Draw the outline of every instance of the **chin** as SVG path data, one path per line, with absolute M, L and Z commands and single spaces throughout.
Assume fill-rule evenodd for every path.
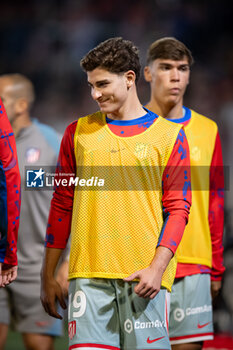
M 104 107 L 100 107 L 100 111 L 106 114 L 109 113 L 113 113 L 114 111 L 114 109 L 109 107 L 110 106 L 106 107 L 108 106 Z
M 100 108 L 100 110 L 101 112 L 106 114 L 111 112 L 109 110 L 108 108 Z
M 170 102 L 168 103 L 174 106 L 179 102 L 180 98 L 179 96 L 172 96 L 174 97 L 170 98 L 168 102 Z

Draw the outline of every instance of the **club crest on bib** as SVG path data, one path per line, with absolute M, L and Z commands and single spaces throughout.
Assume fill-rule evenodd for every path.
M 199 147 L 196 146 L 192 148 L 190 152 L 190 158 L 195 161 L 199 161 L 201 157 L 201 152 Z

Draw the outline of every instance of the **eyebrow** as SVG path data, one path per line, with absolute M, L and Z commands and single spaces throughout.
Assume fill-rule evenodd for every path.
M 96 85 L 106 83 L 110 82 L 109 81 L 108 79 L 103 79 L 105 80 L 100 80 L 95 83 Z M 93 84 L 88 81 L 88 85 L 91 86 L 93 86 Z
M 160 62 L 159 65 L 160 66 L 171 66 L 169 67 L 173 66 L 173 64 L 164 62 Z M 181 65 L 180 63 L 178 67 L 189 67 L 189 64 L 187 63 L 181 63 Z

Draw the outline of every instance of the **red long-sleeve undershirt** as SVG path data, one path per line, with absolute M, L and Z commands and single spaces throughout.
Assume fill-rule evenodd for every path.
M 0 98 L 0 262 L 6 264 L 13 265 L 17 265 L 17 242 L 19 221 L 20 205 L 20 176 L 18 167 L 16 145 L 13 132 L 4 107 Z
M 177 268 L 176 277 L 178 278 L 190 275 L 201 273 L 211 273 L 211 280 L 215 281 L 220 279 L 221 281 L 223 273 L 225 270 L 223 263 L 223 245 L 222 241 L 223 239 L 224 217 L 224 178 L 223 163 L 221 142 L 220 137 L 218 132 L 216 138 L 215 145 L 210 168 L 210 180 L 209 203 L 209 214 L 208 218 L 211 236 L 212 250 L 212 269 L 206 266 L 202 265 L 188 264 L 178 263 Z

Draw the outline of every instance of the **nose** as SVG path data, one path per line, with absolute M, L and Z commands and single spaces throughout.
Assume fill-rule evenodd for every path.
M 101 91 L 95 88 L 92 88 L 91 95 L 92 93 L 92 97 L 94 100 L 98 100 L 102 95 Z
M 172 69 L 171 74 L 171 80 L 174 81 L 179 81 L 180 79 L 180 73 L 178 69 L 177 68 L 173 68 L 175 69 Z

